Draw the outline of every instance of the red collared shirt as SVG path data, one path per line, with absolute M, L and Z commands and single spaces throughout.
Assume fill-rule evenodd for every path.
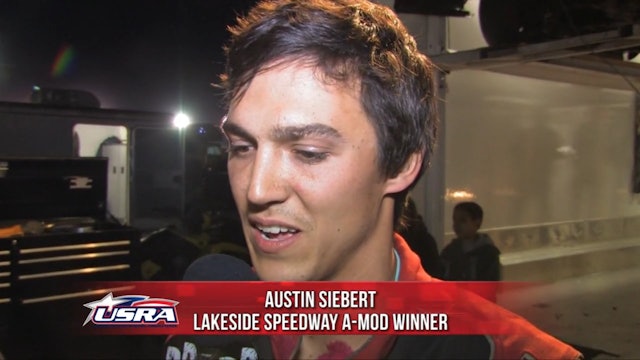
M 579 352 L 540 330 L 526 320 L 493 303 L 479 297 L 470 297 L 467 305 L 476 312 L 480 312 L 505 319 L 505 326 L 509 330 L 500 335 L 486 336 L 488 352 L 486 358 L 501 359 L 578 359 L 583 358 Z M 381 359 L 386 357 L 392 350 L 396 342 L 397 336 L 372 336 L 362 347 L 353 352 L 338 343 L 333 347 L 329 346 L 328 352 L 322 355 L 320 359 Z M 440 280 L 433 278 L 422 269 L 420 258 L 411 250 L 404 239 L 399 234 L 394 234 L 394 246 L 399 256 L 401 265 L 400 270 L 399 281 L 422 281 L 431 282 Z M 292 359 L 298 351 L 302 337 L 298 336 L 280 335 L 271 337 L 271 342 L 274 359 Z M 465 342 L 464 338 L 460 337 L 460 341 Z M 486 357 L 478 354 L 478 358 Z M 442 352 L 437 353 L 442 357 Z

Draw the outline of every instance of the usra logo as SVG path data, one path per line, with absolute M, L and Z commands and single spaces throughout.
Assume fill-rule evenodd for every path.
M 83 326 L 90 322 L 96 325 L 158 326 L 178 326 L 178 321 L 176 307 L 179 302 L 171 300 L 138 295 L 129 295 L 119 296 L 114 298 L 111 292 L 102 299 L 84 304 L 91 311 L 85 320 Z

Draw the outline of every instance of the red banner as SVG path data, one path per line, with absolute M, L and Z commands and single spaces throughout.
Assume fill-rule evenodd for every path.
M 493 307 L 490 302 L 473 293 L 492 296 L 503 283 L 399 282 L 243 282 L 158 282 L 106 283 L 100 284 L 103 288 L 118 289 L 99 296 L 84 304 L 84 308 L 78 309 L 78 330 L 85 334 L 246 335 L 315 334 L 391 334 L 400 335 L 423 334 L 442 335 L 465 334 L 499 334 L 504 332 L 504 324 L 509 321 L 504 312 L 487 311 Z

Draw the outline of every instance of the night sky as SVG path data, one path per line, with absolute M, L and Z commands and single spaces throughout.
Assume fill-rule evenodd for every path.
M 255 2 L 251 0 L 149 0 L 142 1 L 103 0 L 0 0 L 0 101 L 28 101 L 33 85 L 86 90 L 93 93 L 100 99 L 103 108 L 112 108 L 175 112 L 181 109 L 201 121 L 220 114 L 216 93 L 210 84 L 215 81 L 223 66 L 222 47 L 227 38 L 225 27 L 233 21 L 236 13 L 243 13 Z

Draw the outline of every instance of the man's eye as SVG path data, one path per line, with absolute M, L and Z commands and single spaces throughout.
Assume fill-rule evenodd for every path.
M 243 144 L 230 144 L 228 147 L 227 151 L 233 156 L 234 155 L 241 155 L 246 153 L 250 151 L 252 147 L 251 145 Z
M 329 154 L 330 153 L 324 152 L 320 152 L 304 150 L 295 150 L 296 155 L 304 161 L 308 163 L 316 163 L 321 161 L 327 158 Z

